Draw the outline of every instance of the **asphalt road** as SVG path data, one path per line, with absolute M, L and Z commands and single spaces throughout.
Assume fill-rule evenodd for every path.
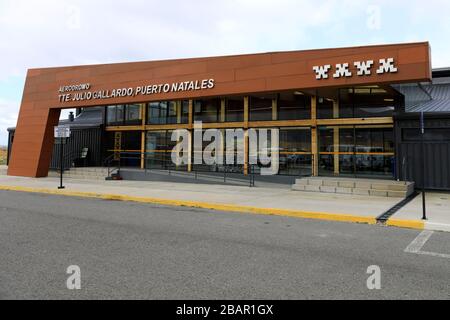
M 264 216 L 110 201 L 0 191 L 0 299 L 450 299 L 450 259 L 444 257 L 406 253 L 405 249 L 418 235 L 420 231 L 374 226 L 309 220 L 275 216 Z M 427 251 L 450 255 L 450 233 L 434 233 L 423 247 Z M 81 269 L 81 290 L 67 290 L 67 267 L 75 264 Z M 381 270 L 381 290 L 367 289 L 367 267 L 377 265 Z

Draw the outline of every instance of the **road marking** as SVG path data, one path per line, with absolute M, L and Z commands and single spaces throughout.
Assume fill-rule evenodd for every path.
M 407 247 L 404 251 L 404 252 L 408 253 L 412 253 L 422 255 L 426 255 L 450 259 L 450 254 L 434 253 L 436 252 L 421 251 L 421 250 L 425 244 L 434 233 L 434 231 L 425 230 L 420 233 Z
M 416 253 L 422 255 L 427 255 L 437 257 L 445 258 L 450 259 L 450 254 L 446 254 L 431 252 L 421 251 Z
M 429 239 L 434 232 L 432 231 L 424 230 L 426 231 L 421 232 L 408 246 L 405 250 L 405 252 L 412 253 L 416 253 L 420 252 L 420 250 L 425 244 Z

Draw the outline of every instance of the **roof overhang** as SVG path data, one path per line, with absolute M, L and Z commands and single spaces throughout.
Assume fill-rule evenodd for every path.
M 428 42 L 343 48 L 269 53 L 203 58 L 99 65 L 93 65 L 29 70 L 24 95 L 24 103 L 35 103 L 37 107 L 68 108 L 175 99 L 184 99 L 202 97 L 287 90 L 326 88 L 362 85 L 386 85 L 397 83 L 431 81 L 431 73 L 430 48 Z M 64 92 L 65 87 L 81 85 Z

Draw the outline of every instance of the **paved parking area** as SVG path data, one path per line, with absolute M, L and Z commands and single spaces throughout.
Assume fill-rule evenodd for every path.
M 450 259 L 404 251 L 422 233 L 416 230 L 275 216 L 254 215 L 187 208 L 49 195 L 45 194 L 0 191 L 0 299 L 377 299 L 450 299 Z M 450 233 L 433 232 L 419 251 L 444 253 L 450 251 Z M 69 266 L 79 266 L 81 273 L 81 290 L 69 290 L 65 284 L 70 275 L 66 272 Z M 378 266 L 380 270 L 381 289 L 369 290 L 367 286 L 368 270 L 370 266 Z

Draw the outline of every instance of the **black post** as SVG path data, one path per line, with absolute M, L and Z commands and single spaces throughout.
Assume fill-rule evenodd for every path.
M 426 203 L 425 184 L 425 176 L 426 178 L 425 171 L 426 168 L 425 157 L 424 134 L 425 132 L 425 123 L 424 114 L 422 111 L 421 116 L 421 143 L 422 163 L 422 203 L 423 215 L 422 220 L 427 220 L 426 209 Z
M 65 189 L 65 187 L 63 185 L 63 150 L 64 146 L 63 139 L 65 138 L 59 138 L 60 140 L 60 187 L 59 185 L 58 189 Z

